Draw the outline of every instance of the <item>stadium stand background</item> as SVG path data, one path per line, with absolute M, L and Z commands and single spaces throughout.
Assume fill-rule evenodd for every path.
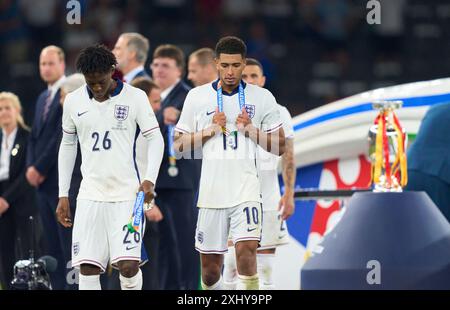
M 248 45 L 248 55 L 262 61 L 268 77 L 268 87 L 281 103 L 285 105 L 296 115 L 334 100 L 366 90 L 389 85 L 449 76 L 450 64 L 449 60 L 450 2 L 443 0 L 381 0 L 382 12 L 382 22 L 380 26 L 368 25 L 366 21 L 366 0 L 286 0 L 113 0 L 79 1 L 82 5 L 81 25 L 69 25 L 66 21 L 66 1 L 54 0 L 1 0 L 0 5 L 0 89 L 17 93 L 23 102 L 26 122 L 31 124 L 35 98 L 44 85 L 39 79 L 38 58 L 40 49 L 45 45 L 54 44 L 61 46 L 66 52 L 67 74 L 73 73 L 75 58 L 80 49 L 95 42 L 102 42 L 112 48 L 119 34 L 126 31 L 137 31 L 149 38 L 151 43 L 151 54 L 156 46 L 163 43 L 171 43 L 180 46 L 187 54 L 200 47 L 213 47 L 219 37 L 230 34 L 242 37 Z

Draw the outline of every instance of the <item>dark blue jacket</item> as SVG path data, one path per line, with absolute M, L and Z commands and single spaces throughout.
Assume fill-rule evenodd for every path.
M 168 175 L 169 162 L 168 149 L 169 144 L 168 141 L 168 128 L 164 123 L 163 110 L 168 107 L 174 107 L 181 111 L 183 107 L 185 98 L 190 89 L 190 87 L 181 80 L 172 90 L 166 98 L 162 101 L 161 108 L 156 114 L 157 119 L 164 139 L 165 145 L 164 155 L 157 180 L 156 189 L 184 189 L 196 191 L 198 186 L 200 173 L 200 160 L 186 159 L 180 159 L 175 162 L 179 172 L 175 178 Z
M 431 107 L 423 119 L 416 138 L 408 151 L 407 157 L 408 161 L 408 170 L 416 170 L 439 178 L 450 185 L 450 103 L 446 103 Z
M 34 166 L 40 173 L 46 177 L 43 183 L 39 186 L 38 190 L 51 194 L 58 193 L 58 175 L 57 164 L 59 145 L 62 135 L 62 108 L 60 104 L 60 90 L 57 91 L 50 106 L 46 121 L 44 122 L 42 118 L 45 102 L 48 90 L 46 90 L 40 94 L 37 100 L 34 120 L 30 137 L 27 154 L 27 167 Z

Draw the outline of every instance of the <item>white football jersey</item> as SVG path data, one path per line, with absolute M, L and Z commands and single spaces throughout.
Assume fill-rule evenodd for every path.
M 207 141 L 203 147 L 203 156 L 198 204 L 199 208 L 230 208 L 245 202 L 261 202 L 260 187 L 256 166 L 256 155 L 257 145 L 249 138 L 239 132 L 235 135 L 231 134 L 224 138 L 222 134 L 217 135 Z M 193 133 L 211 126 L 213 117 L 217 107 L 217 81 L 192 89 L 187 95 L 179 121 L 175 129 L 182 133 Z M 281 128 L 280 113 L 274 97 L 268 90 L 242 82 L 245 95 L 245 107 L 254 126 L 266 132 L 274 132 Z M 230 94 L 223 93 L 223 110 L 227 119 L 226 128 L 230 131 L 237 131 L 235 122 L 240 110 L 237 90 Z
M 270 211 L 278 209 L 278 204 L 281 198 L 278 176 L 278 167 L 281 157 L 268 152 L 259 146 L 258 147 L 258 156 L 257 165 L 259 177 L 261 185 L 261 190 L 263 205 L 263 211 Z M 292 122 L 292 118 L 288 110 L 284 106 L 278 105 L 286 139 L 294 139 L 294 134 Z
M 155 130 L 159 130 L 159 126 L 155 116 L 148 102 L 148 98 L 144 92 L 128 84 L 119 82 L 115 92 L 109 99 L 101 103 L 90 97 L 86 84 L 67 96 L 64 103 L 62 128 L 67 133 L 77 135 L 80 144 L 82 156 L 81 172 L 83 177 L 77 198 L 98 201 L 115 202 L 135 199 L 139 185 L 139 181 L 133 154 L 137 125 L 139 125 L 142 134 L 146 136 Z

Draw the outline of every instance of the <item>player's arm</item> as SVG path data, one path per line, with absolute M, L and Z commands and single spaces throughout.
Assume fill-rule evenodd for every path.
M 147 157 L 147 169 L 143 178 L 143 180 L 138 191 L 143 191 L 145 195 L 144 202 L 149 203 L 154 199 L 154 188 L 158 175 L 164 152 L 164 140 L 161 133 L 157 119 L 152 109 L 144 92 L 141 92 L 136 95 L 136 103 L 137 113 L 136 122 L 141 129 L 141 133 L 148 142 Z
M 245 136 L 249 138 L 262 147 L 266 151 L 276 155 L 282 155 L 285 151 L 285 140 L 284 131 L 281 125 L 281 123 L 273 128 L 265 131 L 260 129 L 253 125 L 245 108 L 244 107 L 236 120 L 236 124 L 239 131 L 243 132 Z
M 66 98 L 63 111 L 62 124 L 63 131 L 58 156 L 58 174 L 59 196 L 59 200 L 56 212 L 56 216 L 59 223 L 65 227 L 71 227 L 72 223 L 70 211 L 69 198 L 69 192 L 72 175 L 76 160 L 77 150 L 77 141 L 78 143 L 76 128 L 70 113 L 71 107 L 69 97 L 72 95 L 68 94 Z
M 72 227 L 69 200 L 69 192 L 71 180 L 77 154 L 77 136 L 75 132 L 71 132 L 63 131 L 62 139 L 59 150 L 58 161 L 59 203 L 56 210 L 56 214 L 58 222 L 65 227 Z
M 286 141 L 285 153 L 282 156 L 282 173 L 283 181 L 285 186 L 285 190 L 279 204 L 279 209 L 281 209 L 281 215 L 283 220 L 285 220 L 293 214 L 295 209 L 294 194 L 296 176 L 296 172 L 294 154 L 294 138 L 287 138 Z
M 222 127 L 225 127 L 226 123 L 226 118 L 224 113 L 217 110 L 213 118 L 212 125 L 209 127 L 194 133 L 191 133 L 182 129 L 178 126 L 177 126 L 174 139 L 174 148 L 176 152 L 181 153 L 191 151 L 197 149 L 201 147 L 209 140 L 216 135 L 222 133 Z
M 195 89 L 190 91 L 186 97 L 181 114 L 180 118 L 175 128 L 174 147 L 175 152 L 179 153 L 189 152 L 202 147 L 205 143 L 216 135 L 222 132 L 222 127 L 226 126 L 226 118 L 224 112 L 219 112 L 217 108 L 215 114 L 214 114 L 211 126 L 199 131 L 196 130 L 195 113 L 197 109 L 194 104 L 199 100 L 195 99 Z
M 154 188 L 160 167 L 163 158 L 164 150 L 164 141 L 158 125 L 156 129 L 142 135 L 148 140 L 147 159 L 148 163 L 144 178 L 139 190 L 144 191 L 145 195 L 144 199 L 145 203 L 149 203 L 153 200 L 154 196 Z

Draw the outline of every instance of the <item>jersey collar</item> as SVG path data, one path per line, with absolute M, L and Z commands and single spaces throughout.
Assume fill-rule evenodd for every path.
M 117 82 L 117 86 L 114 90 L 110 97 L 113 97 L 119 95 L 123 88 L 123 83 L 120 79 L 114 78 L 113 79 Z M 91 99 L 95 96 L 93 94 L 87 85 L 86 84 L 86 88 L 90 99 Z
M 225 92 L 222 89 L 222 94 L 228 96 L 232 96 L 238 93 L 239 89 L 239 87 L 236 87 L 231 93 Z M 217 91 L 217 87 L 219 80 L 218 78 L 217 80 L 212 83 L 212 86 L 215 91 Z M 240 83 L 244 89 L 246 88 L 246 84 L 242 79 Z

